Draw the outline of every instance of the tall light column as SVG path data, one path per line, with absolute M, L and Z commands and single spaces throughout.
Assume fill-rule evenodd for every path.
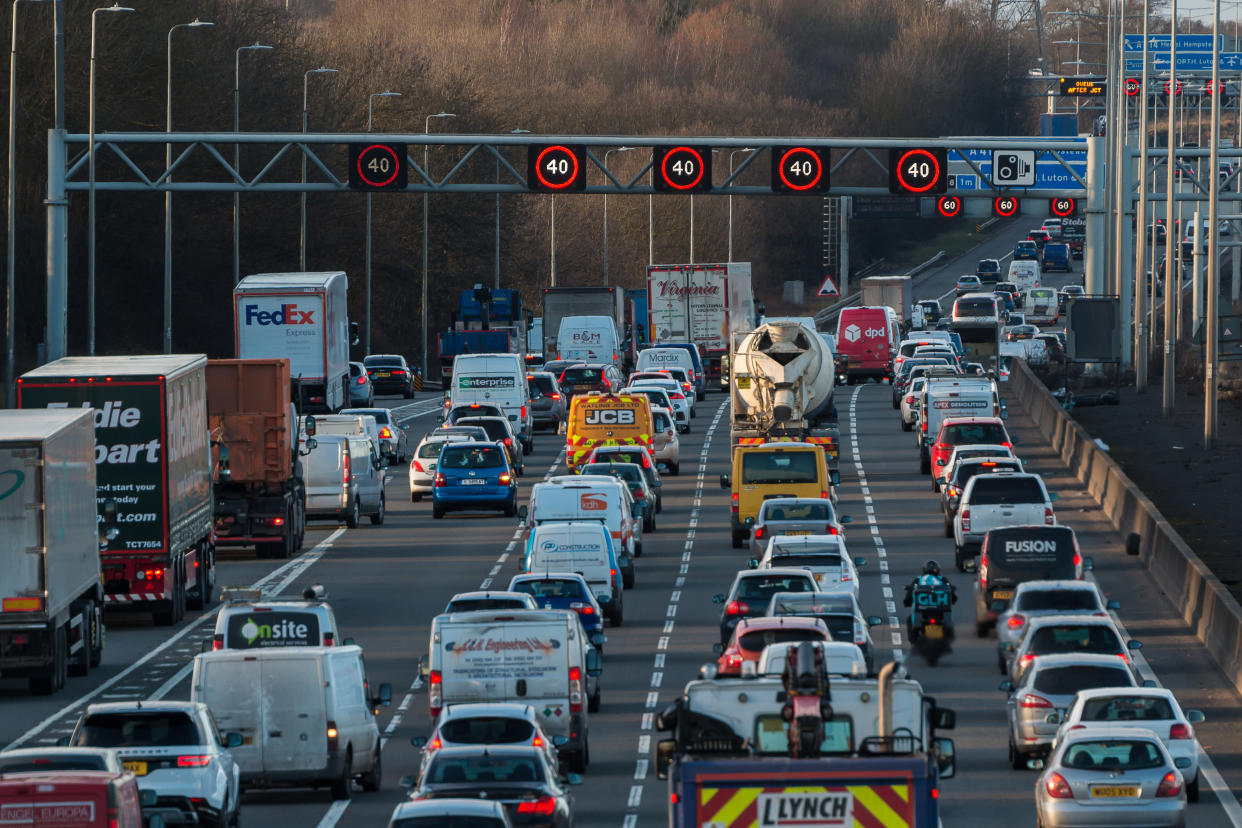
M 96 295 L 96 208 L 95 195 L 96 170 L 95 150 L 96 114 L 95 110 L 96 92 L 96 39 L 97 17 L 100 12 L 131 12 L 135 9 L 120 6 L 114 3 L 112 7 L 102 7 L 94 9 L 91 16 L 91 40 L 89 68 L 88 143 L 89 182 L 88 187 L 88 286 L 87 290 L 88 318 L 88 355 L 95 355 L 96 323 L 95 299 Z
M 1146 305 L 1148 284 L 1147 271 L 1147 245 L 1152 243 L 1154 260 L 1154 232 L 1148 229 L 1147 209 L 1148 203 L 1148 114 L 1147 99 L 1150 81 L 1149 64 L 1148 24 L 1150 13 L 1150 0 L 1143 0 L 1143 54 L 1139 98 L 1139 133 L 1140 145 L 1138 201 L 1136 208 L 1136 242 L 1134 290 L 1134 329 L 1133 352 L 1135 371 L 1135 389 L 1141 393 L 1147 392 L 1147 354 Z M 1154 286 L 1154 272 L 1151 281 Z
M 372 193 L 368 192 L 366 198 L 365 262 L 365 317 L 364 354 L 371 354 L 372 273 Z M 368 109 L 367 132 L 372 132 L 373 112 L 373 103 L 375 98 L 387 98 L 400 97 L 403 93 L 388 91 L 373 93 L 368 97 Z
M 300 232 L 299 255 L 299 270 L 305 272 L 307 268 L 306 264 L 307 242 L 307 194 L 304 188 L 300 195 Z M 308 90 L 309 76 L 313 74 L 323 74 L 336 73 L 340 70 L 324 67 L 304 72 L 304 80 L 302 116 L 302 131 L 305 135 L 308 130 Z M 307 169 L 306 154 L 305 149 L 301 154 L 301 181 L 304 186 L 307 182 Z
M 609 247 L 608 224 L 608 195 L 605 191 L 603 198 L 603 231 L 604 253 L 604 286 L 610 285 L 609 276 Z M 614 152 L 625 152 L 633 150 L 633 147 L 625 146 L 608 150 L 604 153 L 604 166 L 607 170 L 608 156 Z
M 165 190 L 164 242 L 163 353 L 172 353 L 172 190 Z M 166 132 L 171 132 L 172 122 L 172 33 L 180 28 L 189 28 L 212 27 L 213 23 L 196 18 L 188 23 L 176 24 L 169 29 L 167 37 L 166 104 Z M 165 168 L 165 183 L 171 183 L 172 150 L 171 143 L 166 143 Z
M 728 262 L 733 263 L 733 196 L 731 192 L 728 196 Z M 733 161 L 734 155 L 738 152 L 754 152 L 755 148 L 745 147 L 731 151 L 729 156 L 730 170 L 730 179 L 732 179 L 733 173 Z
M 234 135 L 240 133 L 240 56 L 243 51 L 251 51 L 270 50 L 274 48 L 257 42 L 251 45 L 239 47 L 235 50 L 235 74 L 233 91 L 234 113 Z M 240 202 L 240 193 L 235 191 L 233 195 L 233 280 L 235 285 L 240 281 L 240 254 L 239 245 L 240 228 L 239 224 Z M 240 145 L 235 141 L 234 145 L 233 166 L 235 172 L 240 179 Z
M 1162 392 L 1162 409 L 1164 416 L 1172 416 L 1174 409 L 1174 320 L 1173 310 L 1180 287 L 1179 263 L 1173 255 L 1180 246 L 1176 226 L 1174 222 L 1176 185 L 1175 178 L 1177 136 L 1176 131 L 1177 74 L 1176 69 L 1177 0 L 1171 0 L 1170 21 L 1170 60 L 1169 99 L 1167 130 L 1166 227 L 1164 298 L 1164 342 Z
M 424 378 L 428 378 L 428 326 L 429 322 L 428 303 L 428 273 L 429 193 L 424 190 L 423 203 L 422 266 L 421 305 L 422 327 L 422 373 Z M 456 117 L 455 113 L 442 112 L 426 116 L 425 121 L 424 135 L 429 135 L 429 124 L 432 119 L 451 118 Z M 429 145 L 424 143 L 423 170 L 425 174 L 429 163 Z
M 1220 0 L 1214 0 L 1213 31 L 1213 54 L 1211 120 L 1211 145 L 1209 161 L 1211 179 L 1209 200 L 1208 233 L 1210 244 L 1208 255 L 1208 272 L 1205 287 L 1207 292 L 1205 333 L 1204 448 L 1210 450 L 1216 448 L 1218 436 L 1218 309 L 1220 294 L 1219 249 L 1219 210 L 1220 184 L 1219 167 L 1221 86 L 1219 78 Z M 1196 246 L 1204 229 L 1196 226 Z M 1235 248 L 1233 255 L 1237 256 L 1241 251 Z

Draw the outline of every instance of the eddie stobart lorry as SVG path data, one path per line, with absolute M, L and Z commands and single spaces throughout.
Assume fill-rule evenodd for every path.
M 705 678 L 688 683 L 682 695 L 660 712 L 655 727 L 669 735 L 656 745 L 657 776 L 669 781 L 669 828 L 776 828 L 780 826 L 851 828 L 858 826 L 893 828 L 938 828 L 939 781 L 955 774 L 953 740 L 936 736 L 937 728 L 950 729 L 956 724 L 953 711 L 938 707 L 916 681 L 903 677 L 897 663 L 888 664 L 875 676 L 827 676 L 814 658 L 814 643 L 793 644 L 782 675 L 756 676 L 752 669 L 739 678 Z
M 182 619 L 187 606 L 198 609 L 211 602 L 214 578 L 213 508 L 206 397 L 205 354 L 62 358 L 24 374 L 16 383 L 19 409 L 94 409 L 96 496 L 99 522 L 112 522 L 115 507 L 115 532 L 109 532 L 100 549 L 105 608 L 150 610 L 157 625 L 171 625 Z

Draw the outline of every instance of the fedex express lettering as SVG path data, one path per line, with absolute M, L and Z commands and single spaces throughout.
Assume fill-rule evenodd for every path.
M 245 304 L 245 325 L 257 324 L 261 326 L 276 325 L 311 325 L 315 324 L 313 317 L 314 309 L 301 311 L 295 303 L 281 305 L 277 311 L 268 311 L 260 310 L 258 304 Z
M 585 421 L 586 425 L 632 425 L 636 422 L 634 409 L 592 409 L 586 412 Z
M 803 828 L 852 828 L 855 824 L 853 813 L 854 799 L 851 791 L 815 792 L 801 793 L 761 793 L 757 801 L 757 825 L 761 828 L 781 828 L 785 826 L 799 826 Z

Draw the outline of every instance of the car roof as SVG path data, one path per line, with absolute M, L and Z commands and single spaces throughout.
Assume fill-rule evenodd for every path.
M 1031 669 L 1046 669 L 1054 667 L 1079 666 L 1098 666 L 1119 667 L 1128 670 L 1126 662 L 1118 655 L 1091 653 L 1058 653 L 1038 656 L 1032 664 Z
M 204 703 L 191 701 L 176 700 L 143 701 L 134 700 L 130 701 L 91 703 L 83 714 L 126 712 L 184 712 L 193 714 L 204 711 L 208 708 Z
M 1106 625 L 1116 630 L 1116 626 L 1111 618 L 1107 616 L 1100 616 L 1076 614 L 1058 614 L 1031 618 L 1030 625 L 1035 626 L 1070 625 Z
M 1082 580 L 1059 579 L 1025 581 L 1017 584 L 1016 591 L 1029 591 L 1040 590 L 1051 591 L 1077 590 L 1097 592 L 1098 588 L 1094 582 Z
M 841 535 L 825 534 L 785 535 L 777 534 L 768 539 L 771 546 L 779 541 L 780 545 L 786 547 L 791 546 L 817 544 L 832 544 L 843 548 Z
M 754 616 L 740 620 L 735 628 L 737 635 L 750 631 L 787 628 L 792 629 L 814 629 L 827 631 L 827 627 L 821 619 L 809 616 L 788 615 L 780 616 Z
M 587 585 L 585 579 L 581 574 L 572 572 L 561 572 L 549 571 L 547 572 L 537 572 L 519 573 L 512 578 L 510 583 L 537 581 L 547 581 L 556 580 L 560 581 L 569 580 L 579 583 L 585 588 Z
M 0 759 L 54 756 L 96 756 L 105 759 L 116 756 L 112 749 L 106 748 L 70 746 L 50 746 L 22 748 L 0 751 Z
M 1115 725 L 1105 724 L 1087 723 L 1076 729 L 1067 731 L 1065 735 L 1063 745 L 1083 741 L 1095 741 L 1103 739 L 1132 739 L 1136 737 L 1147 739 L 1161 746 L 1163 753 L 1163 745 L 1158 735 L 1149 728 L 1137 727 L 1120 727 Z
M 514 598 L 524 602 L 528 596 L 524 593 L 518 593 L 513 591 L 503 590 L 477 590 L 457 593 L 450 598 L 450 602 L 458 600 L 473 599 Z
M 739 582 L 749 577 L 770 577 L 774 575 L 800 576 L 810 579 L 814 577 L 803 567 L 773 567 L 768 569 L 739 570 L 735 578 L 735 583 Z
M 532 745 L 521 745 L 509 743 L 463 746 L 448 746 L 438 749 L 435 753 L 435 758 L 460 756 L 464 757 L 490 755 L 526 756 L 543 757 L 543 749 Z
M 788 505 L 792 504 L 799 505 L 820 504 L 827 503 L 831 508 L 831 503 L 822 498 L 814 497 L 776 497 L 765 499 L 761 505 L 761 508 L 770 504 L 775 505 Z
M 1078 691 L 1078 696 L 1083 699 L 1099 698 L 1114 695 L 1140 696 L 1156 698 L 1165 698 L 1175 703 L 1176 707 L 1180 709 L 1175 695 L 1171 689 L 1164 687 L 1107 687 L 1103 688 L 1095 688 Z

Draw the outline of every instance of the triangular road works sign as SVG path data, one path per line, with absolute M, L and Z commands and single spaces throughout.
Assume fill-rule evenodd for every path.
M 840 291 L 830 275 L 827 275 L 817 292 L 817 296 L 840 296 Z

